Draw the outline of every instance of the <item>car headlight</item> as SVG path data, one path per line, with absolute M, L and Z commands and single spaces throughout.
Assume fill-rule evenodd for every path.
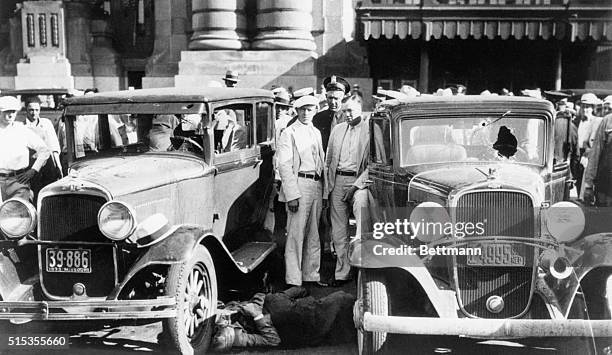
M 565 243 L 573 241 L 580 236 L 584 229 L 585 225 L 585 216 L 581 208 L 575 204 L 567 201 L 554 203 L 546 212 L 546 217 L 545 219 L 547 228 L 550 233 L 558 242 Z
M 25 200 L 17 198 L 13 198 L 6 201 L 0 205 L 0 229 L 8 239 L 18 239 L 25 236 L 34 230 L 36 223 L 36 209 L 32 204 Z
M 439 239 L 445 235 L 445 230 L 449 225 L 450 221 L 450 217 L 445 207 L 435 202 L 423 202 L 415 207 L 410 215 L 410 221 L 416 238 L 424 242 L 430 242 Z
M 135 230 L 137 226 L 135 214 L 131 207 L 122 202 L 116 201 L 109 201 L 100 208 L 98 215 L 98 225 L 101 232 L 108 238 L 114 241 L 120 241 L 129 237 Z

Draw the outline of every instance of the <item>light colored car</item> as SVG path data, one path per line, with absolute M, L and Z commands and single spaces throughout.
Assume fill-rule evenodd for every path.
M 182 354 L 202 353 L 209 345 L 219 299 L 248 288 L 261 281 L 263 263 L 276 245 L 261 231 L 273 182 L 272 157 L 274 153 L 274 96 L 267 90 L 234 88 L 184 89 L 170 88 L 112 92 L 71 98 L 64 101 L 65 156 L 70 165 L 69 176 L 42 189 L 35 207 L 23 200 L 11 199 L 0 206 L 0 227 L 4 236 L 0 242 L 0 268 L 0 319 L 16 322 L 34 320 L 163 319 L 164 337 Z M 234 121 L 226 126 L 227 133 L 215 136 L 216 112 L 230 113 Z
M 370 219 L 363 227 L 371 230 L 351 242 L 350 263 L 359 269 L 358 298 L 355 308 L 355 321 L 359 331 L 359 351 L 365 354 L 399 350 L 393 347 L 400 334 L 461 336 L 484 339 L 499 339 L 537 337 L 607 337 L 612 335 L 610 312 L 612 288 L 612 230 L 604 211 L 586 212 L 568 200 L 571 183 L 567 160 L 554 161 L 553 152 L 555 137 L 553 106 L 547 101 L 522 97 L 470 96 L 432 97 L 385 101 L 378 106 L 371 119 L 371 154 L 369 170 L 371 200 Z

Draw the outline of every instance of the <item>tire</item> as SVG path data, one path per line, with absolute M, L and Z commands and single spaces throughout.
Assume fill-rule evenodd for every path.
M 207 249 L 203 245 L 199 245 L 194 249 L 191 259 L 181 264 L 172 265 L 169 269 L 165 287 L 166 295 L 175 296 L 177 304 L 177 317 L 164 319 L 163 324 L 163 339 L 167 340 L 179 353 L 185 355 L 202 354 L 206 353 L 211 341 L 214 329 L 217 303 L 217 283 L 214 265 Z
M 373 269 L 360 269 L 358 276 L 358 299 L 363 301 L 363 312 L 369 312 L 374 315 L 387 316 L 391 314 L 389 299 L 386 286 L 386 278 L 383 270 Z M 358 329 L 357 334 L 359 355 L 372 354 L 381 354 L 384 350 L 383 348 L 387 340 L 387 333 L 383 332 L 370 332 Z

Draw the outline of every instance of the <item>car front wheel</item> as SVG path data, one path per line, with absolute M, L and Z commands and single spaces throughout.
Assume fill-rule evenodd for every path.
M 191 259 L 180 264 L 172 265 L 169 270 L 166 282 L 166 294 L 175 296 L 177 304 L 177 317 L 165 319 L 163 325 L 165 336 L 181 354 L 188 355 L 205 353 L 209 347 L 214 327 L 217 302 L 217 284 L 215 270 L 210 254 L 204 246 L 198 245 L 194 250 Z
M 358 299 L 363 301 L 363 312 L 369 312 L 374 315 L 386 316 L 390 315 L 390 310 L 387 289 L 385 284 L 386 278 L 382 270 L 372 269 L 360 269 L 358 277 Z M 357 329 L 359 355 L 370 354 L 378 354 L 383 353 L 388 334 L 383 332 L 369 332 L 362 329 Z

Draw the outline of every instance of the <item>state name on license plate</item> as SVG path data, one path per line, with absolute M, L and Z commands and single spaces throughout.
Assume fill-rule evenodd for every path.
M 481 255 L 469 255 L 467 258 L 467 264 L 470 266 L 525 266 L 525 258 L 520 251 L 524 251 L 524 246 L 500 243 L 496 243 L 494 244 L 481 244 L 479 247 L 481 251 Z
M 91 273 L 92 271 L 91 249 L 71 249 L 49 248 L 46 251 L 46 272 L 73 273 Z

